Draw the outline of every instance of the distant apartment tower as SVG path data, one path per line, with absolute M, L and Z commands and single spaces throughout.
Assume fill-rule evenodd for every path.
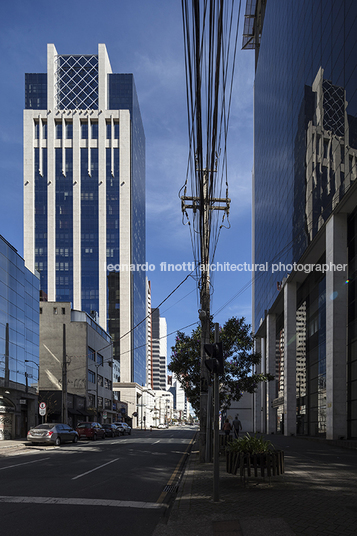
M 146 353 L 147 357 L 146 370 L 146 384 L 148 388 L 153 388 L 153 371 L 152 348 L 152 334 L 151 309 L 151 286 L 150 281 L 147 280 L 147 312 L 146 316 L 147 320 L 147 344 Z
M 160 317 L 159 309 L 152 309 L 151 321 L 152 331 L 152 382 L 154 390 L 166 390 L 167 376 L 167 326 L 166 319 Z
M 120 382 L 146 382 L 146 327 L 144 322 L 133 330 L 145 317 L 146 303 L 146 289 L 145 272 L 130 270 L 131 265 L 145 264 L 145 138 L 134 80 L 132 74 L 113 74 L 105 44 L 98 44 L 98 55 L 60 55 L 50 43 L 47 49 L 47 73 L 25 75 L 24 144 L 24 256 L 26 265 L 32 272 L 36 269 L 40 272 L 42 297 L 51 302 L 67 301 L 71 303 L 74 310 L 84 311 L 97 318 L 101 327 L 109 332 L 113 339 L 114 358 L 120 361 Z

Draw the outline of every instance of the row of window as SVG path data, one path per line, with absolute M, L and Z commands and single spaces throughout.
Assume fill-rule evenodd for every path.
M 101 366 L 102 366 L 104 362 L 103 357 L 101 354 L 97 353 L 97 357 L 95 350 L 90 347 L 88 347 L 88 359 L 89 359 L 95 362 L 96 361 L 100 367 Z
M 60 122 L 55 122 L 55 138 L 58 139 L 73 139 L 73 121 L 64 121 L 64 130 L 62 121 Z M 81 121 L 80 125 L 81 135 L 81 139 L 88 139 L 89 135 L 89 131 L 88 127 L 90 124 L 90 139 L 98 139 L 98 133 L 99 131 L 98 122 L 90 122 L 88 125 L 88 121 Z M 35 139 L 40 139 L 40 124 L 42 129 L 42 139 L 47 139 L 47 122 L 44 121 L 34 120 L 35 135 Z M 113 139 L 119 139 L 119 122 L 114 121 L 113 126 Z M 112 139 L 112 126 L 111 122 L 106 122 L 106 139 Z
M 111 390 L 112 388 L 112 381 L 98 374 L 97 376 L 97 380 L 98 386 L 103 387 L 106 389 Z M 95 372 L 91 370 L 88 370 L 88 381 L 92 383 L 95 383 Z
M 88 397 L 89 407 L 95 407 L 95 395 L 89 394 Z M 104 401 L 104 408 L 110 410 L 112 409 L 112 401 L 109 399 L 105 398 Z M 99 409 L 103 409 L 103 397 L 98 396 L 98 403 L 97 408 Z

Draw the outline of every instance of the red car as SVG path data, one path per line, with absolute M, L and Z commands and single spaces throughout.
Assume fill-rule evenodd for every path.
M 77 425 L 76 431 L 79 433 L 79 439 L 83 438 L 96 440 L 98 438 L 105 439 L 105 431 L 103 427 L 99 423 L 95 422 L 84 422 Z

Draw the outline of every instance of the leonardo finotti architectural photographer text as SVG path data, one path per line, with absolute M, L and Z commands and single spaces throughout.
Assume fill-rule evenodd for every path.
M 296 272 L 303 272 L 308 274 L 314 271 L 323 273 L 330 272 L 341 272 L 347 270 L 347 264 L 336 264 L 332 263 L 320 264 L 309 263 L 303 264 L 295 263 L 285 264 L 280 262 L 271 264 L 267 262 L 262 264 L 253 264 L 245 262 L 237 264 L 226 262 L 221 263 L 217 262 L 209 265 L 202 264 L 198 265 L 199 271 L 222 272 L 266 272 L 271 271 L 272 273 L 281 272 L 287 273 Z M 133 264 L 127 265 L 115 264 L 110 264 L 106 266 L 107 271 L 112 272 L 132 272 L 139 271 L 152 272 L 156 270 L 156 264 L 143 263 L 145 264 Z M 175 272 L 179 271 L 186 272 L 193 272 L 195 269 L 195 262 L 186 262 L 175 264 L 164 262 L 160 262 L 159 267 L 160 271 L 167 272 Z

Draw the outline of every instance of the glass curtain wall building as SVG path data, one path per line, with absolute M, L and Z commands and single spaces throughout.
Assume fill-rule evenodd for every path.
M 51 43 L 47 49 L 47 74 L 25 74 L 24 141 L 24 255 L 27 268 L 40 271 L 42 297 L 46 300 L 71 302 L 74 310 L 83 310 L 98 319 L 101 326 L 112 335 L 114 343 L 114 358 L 120 360 L 120 381 L 144 384 L 146 376 L 146 328 L 144 323 L 132 332 L 132 328 L 145 318 L 146 304 L 145 271 L 129 269 L 133 265 L 145 265 L 145 138 L 133 74 L 113 74 L 105 45 L 98 44 L 98 55 L 61 55 Z
M 253 216 L 254 227 L 253 262 L 259 264 L 268 263 L 269 271 L 255 272 L 253 280 L 253 320 L 258 346 L 262 354 L 262 369 L 273 373 L 276 379 L 266 387 L 267 392 L 257 391 L 256 407 L 263 408 L 263 413 L 256 416 L 255 428 L 263 431 L 325 436 L 330 439 L 357 437 L 357 404 L 356 317 L 355 254 L 357 123 L 357 4 L 351 0 L 285 0 L 248 0 L 247 5 L 243 41 L 243 48 L 255 50 L 256 65 L 254 95 L 254 129 Z
M 20 437 L 25 437 L 29 427 L 37 424 L 36 417 L 38 410 L 37 394 L 39 370 L 39 281 L 38 274 L 31 273 L 24 265 L 24 261 L 13 247 L 0 234 L 0 440 L 14 439 Z

